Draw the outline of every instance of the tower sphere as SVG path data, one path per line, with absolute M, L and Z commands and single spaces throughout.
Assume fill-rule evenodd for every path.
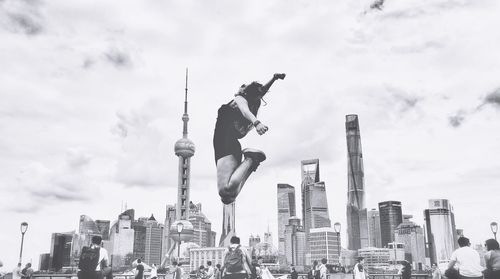
M 195 146 L 193 142 L 189 139 L 185 138 L 180 138 L 175 144 L 174 150 L 176 155 L 181 157 L 186 158 L 193 156 L 195 152 Z

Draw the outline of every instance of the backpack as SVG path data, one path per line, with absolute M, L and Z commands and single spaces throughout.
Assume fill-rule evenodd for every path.
M 81 271 L 86 272 L 91 272 L 95 271 L 99 263 L 100 249 L 100 247 L 95 248 L 87 247 L 83 247 L 82 250 L 79 261 L 78 267 Z
M 314 279 L 319 279 L 321 278 L 321 274 L 319 269 L 316 269 L 314 272 Z
M 225 257 L 224 260 L 224 267 L 226 271 L 231 273 L 238 272 L 244 270 L 243 257 L 243 253 L 241 249 L 239 244 L 237 247 L 233 249 L 233 248 L 229 247 L 228 252 Z
M 21 278 L 28 278 L 27 275 L 27 269 L 29 268 L 25 267 L 26 268 L 22 269 L 21 274 L 22 274 Z

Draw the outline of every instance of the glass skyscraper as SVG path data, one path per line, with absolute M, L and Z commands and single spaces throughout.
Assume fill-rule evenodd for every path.
M 394 236 L 394 232 L 399 224 L 401 224 L 403 220 L 402 217 L 402 213 L 401 202 L 397 201 L 386 201 L 384 202 L 380 202 L 379 205 L 380 223 L 381 241 L 382 247 L 387 247 L 389 243 L 394 242 L 395 238 Z
M 284 258 L 285 254 L 285 229 L 288 224 L 289 218 L 296 215 L 295 189 L 294 187 L 288 184 L 277 184 L 277 196 L 278 218 L 278 249 L 280 257 Z
M 429 249 L 429 256 L 432 263 L 437 263 L 437 264 L 448 261 L 457 245 L 457 233 L 452 206 L 447 199 L 431 199 L 429 202 L 429 208 L 424 211 Z

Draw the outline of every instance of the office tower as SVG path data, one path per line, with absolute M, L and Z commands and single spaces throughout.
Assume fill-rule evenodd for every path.
M 395 242 L 400 243 L 404 243 L 405 249 L 405 259 L 414 265 L 418 270 L 422 270 L 422 269 L 425 264 L 425 242 L 423 229 L 418 225 L 413 222 L 409 221 L 405 221 L 396 227 L 395 234 Z
M 164 231 L 163 225 L 157 222 L 157 221 L 152 214 L 151 216 L 146 222 L 145 254 L 144 261 L 150 265 L 153 264 L 157 265 L 157 266 L 161 264 L 162 256 L 161 251 L 161 247 L 163 235 L 163 229 Z
M 278 249 L 280 257 L 285 255 L 285 229 L 288 224 L 289 218 L 296 215 L 295 192 L 295 188 L 288 184 L 277 184 L 277 196 L 278 218 Z
M 110 221 L 108 220 L 96 220 L 95 223 L 99 232 L 102 236 L 102 239 L 105 240 L 109 240 Z
M 141 217 L 138 220 L 132 221 L 132 227 L 134 231 L 133 252 L 133 258 L 136 259 L 140 259 L 144 261 L 145 260 L 146 240 L 146 224 L 147 218 Z
M 311 261 L 318 260 L 316 261 L 321 262 L 321 259 L 326 258 L 329 264 L 335 264 L 339 263 L 340 255 L 340 238 L 334 230 L 333 228 L 325 228 L 312 228 L 308 235 L 309 250 L 311 255 Z
M 371 209 L 371 210 L 367 212 L 367 217 L 369 232 L 369 246 L 372 247 L 382 248 L 382 244 L 380 226 L 380 216 L 379 211 L 375 209 Z
M 211 223 L 209 219 L 203 214 L 202 209 L 202 203 L 195 204 L 191 202 L 190 208 L 190 212 L 189 221 L 192 223 L 194 231 L 192 240 L 190 241 L 197 244 L 201 247 L 215 247 L 215 241 L 213 240 L 215 237 L 214 233 L 211 229 Z
M 347 144 L 348 166 L 348 200 L 346 208 L 347 218 L 348 249 L 353 250 L 357 250 L 361 248 L 368 247 L 369 243 L 367 212 L 365 205 L 365 197 L 364 174 L 362 150 L 360 136 L 360 131 L 358 117 L 357 115 L 346 115 L 346 136 Z
M 114 222 L 111 228 L 110 233 L 110 238 L 108 254 L 110 255 L 110 260 L 114 268 L 115 267 L 122 267 L 127 266 L 131 264 L 133 260 L 134 242 L 134 229 L 132 226 L 132 221 L 131 216 L 134 216 L 134 210 L 128 210 L 119 215 L 118 220 Z
M 307 234 L 311 228 L 316 228 L 331 227 L 331 222 L 329 216 L 328 206 L 326 192 L 325 183 L 320 181 L 319 168 L 319 159 L 313 159 L 311 160 L 305 160 L 301 162 L 302 180 L 302 204 L 303 224 Z
M 188 84 L 188 71 L 186 68 L 185 100 L 184 105 L 184 113 L 182 117 L 183 125 L 183 137 L 176 142 L 174 149 L 179 161 L 178 168 L 178 188 L 176 210 L 176 221 L 170 226 L 170 236 L 178 245 L 177 249 L 180 249 L 180 245 L 182 241 L 186 242 L 191 240 L 193 231 L 193 225 L 188 221 L 190 210 L 189 208 L 190 204 L 190 161 L 195 152 L 195 145 L 188 137 L 188 121 L 189 121 L 187 96 L 188 90 L 187 86 Z M 181 227 L 182 229 L 180 233 L 177 232 Z M 174 251 L 170 250 L 170 254 Z
M 250 234 L 249 241 L 249 247 L 251 248 L 255 247 L 255 245 L 261 242 L 260 236 L 258 235 L 255 236 L 251 235 Z
M 457 233 L 452 206 L 447 199 L 431 199 L 429 202 L 429 209 L 424 210 L 424 214 L 426 223 L 428 246 L 429 244 L 429 254 L 431 263 L 438 263 L 442 261 L 446 261 L 450 259 L 452 253 L 456 247 Z
M 42 253 L 44 254 L 40 254 L 39 261 L 39 265 L 38 270 L 41 271 L 49 271 L 50 265 L 50 253 Z
M 389 261 L 393 264 L 401 264 L 404 259 L 405 261 L 405 245 L 404 243 L 394 242 L 390 242 L 392 243 L 388 243 L 387 248 L 389 249 L 390 257 Z
M 73 237 L 75 234 L 75 232 L 69 232 L 67 233 L 53 233 L 51 239 L 51 245 L 49 265 L 49 269 L 56 272 L 60 271 L 64 267 L 71 267 L 71 252 Z
M 394 241 L 394 232 L 398 225 L 402 223 L 402 215 L 401 202 L 397 201 L 386 201 L 384 202 L 379 202 L 380 226 L 382 246 L 386 248 L 389 243 Z
M 286 262 L 290 265 L 303 268 L 307 264 L 305 255 L 306 253 L 306 234 L 299 218 L 295 216 L 291 216 L 288 221 L 288 223 L 285 227 L 284 238 L 284 253 L 286 258 Z

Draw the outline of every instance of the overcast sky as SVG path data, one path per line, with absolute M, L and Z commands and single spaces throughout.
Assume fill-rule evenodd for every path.
M 423 212 L 430 198 L 449 198 L 455 209 L 456 223 L 475 244 L 491 237 L 489 222 L 500 221 L 498 206 L 500 177 L 500 44 L 500 2 L 493 0 L 387 0 L 383 11 L 368 11 L 369 1 L 356 0 L 316 1 L 126 1 L 0 0 L 0 221 L 0 260 L 4 262 L 3 271 L 12 270 L 17 261 L 20 243 L 19 223 L 26 221 L 30 224 L 25 240 L 24 262 L 31 260 L 38 267 L 39 254 L 49 252 L 51 233 L 78 229 L 79 214 L 86 214 L 95 219 L 115 220 L 123 203 L 136 210 L 136 216 L 154 215 L 159 221 L 165 218 L 165 205 L 176 202 L 177 162 L 172 146 L 181 136 L 185 68 L 189 66 L 189 133 L 198 150 L 192 160 L 191 201 L 201 203 L 215 230 L 220 234 L 222 207 L 217 193 L 212 138 L 218 106 L 230 100 L 241 84 L 255 80 L 265 82 L 276 72 L 288 73 L 285 80 L 276 82 L 266 99 L 268 105 L 261 108 L 259 119 L 271 129 L 262 137 L 253 130 L 241 145 L 263 149 L 269 158 L 248 181 L 237 201 L 237 232 L 246 243 L 250 233 L 262 235 L 269 225 L 277 242 L 276 183 L 288 183 L 300 189 L 300 160 L 320 158 L 321 178 L 326 184 L 331 219 L 342 223 L 345 237 L 347 176 L 345 114 L 359 114 L 368 208 L 376 207 L 380 200 L 401 200 L 405 214 L 413 214 L 415 223 L 423 224 Z

